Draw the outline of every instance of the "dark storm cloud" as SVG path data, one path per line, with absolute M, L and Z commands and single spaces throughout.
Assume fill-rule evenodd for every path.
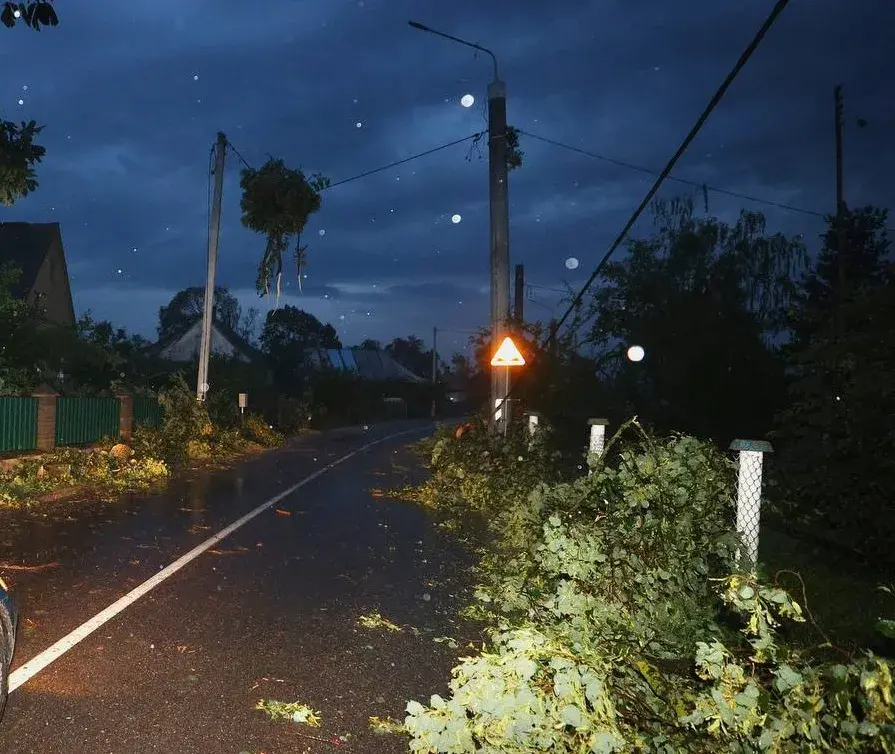
M 509 122 L 527 131 L 646 167 L 660 170 L 771 7 L 770 3 L 721 4 L 700 0 L 682 6 L 643 0 L 570 0 L 561 4 L 501 2 L 426 3 L 376 0 L 275 0 L 248 10 L 242 1 L 66 4 L 60 0 L 61 27 L 39 34 L 5 31 L 4 117 L 33 117 L 48 125 L 42 139 L 48 149 L 38 193 L 3 213 L 5 218 L 62 221 L 77 307 L 151 335 L 157 310 L 180 287 L 202 284 L 205 264 L 209 150 L 216 131 L 222 129 L 247 161 L 257 168 L 269 153 L 338 181 L 482 130 L 489 60 L 407 27 L 409 17 L 495 48 L 508 86 Z M 832 86 L 846 85 L 848 184 L 851 202 L 893 205 L 891 134 L 895 109 L 886 90 L 895 70 L 885 33 L 895 22 L 891 6 L 823 1 L 789 7 L 674 172 L 683 178 L 821 212 L 832 206 Z M 301 240 L 309 245 L 308 276 L 299 297 L 293 268 L 287 265 L 282 298 L 336 325 L 347 339 L 390 339 L 410 327 L 427 334 L 431 326 L 470 328 L 487 317 L 488 216 L 486 155 L 468 143 L 330 190 Z M 532 282 L 553 286 L 584 280 L 653 181 L 650 176 L 524 138 L 525 166 L 511 176 L 511 253 Z M 271 304 L 253 293 L 256 264 L 265 242 L 239 225 L 238 159 L 230 155 L 224 198 L 219 281 L 235 290 L 244 306 Z M 766 210 L 770 229 L 816 236 L 819 220 L 711 193 L 710 210 L 732 221 L 742 207 Z M 545 293 L 529 312 L 545 317 L 554 301 Z M 669 183 L 662 196 L 694 192 L 692 187 Z M 469 91 L 477 98 L 473 108 L 460 108 L 458 98 Z M 870 121 L 866 130 L 853 127 L 857 114 Z M 572 255 L 582 263 L 573 273 L 564 264 Z M 649 231 L 648 217 L 636 232 Z

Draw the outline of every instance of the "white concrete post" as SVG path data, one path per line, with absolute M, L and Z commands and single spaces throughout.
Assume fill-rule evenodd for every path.
M 588 459 L 594 456 L 598 457 L 602 456 L 605 446 L 605 437 L 608 420 L 603 418 L 593 418 L 588 421 L 590 428 L 590 433 L 588 451 Z M 588 472 L 592 474 L 592 467 Z
M 764 453 L 772 453 L 773 449 L 771 443 L 764 441 L 734 440 L 729 448 L 739 453 L 736 526 L 746 552 L 738 551 L 738 559 L 742 565 L 750 570 L 754 568 L 758 560 L 758 555 L 762 490 L 763 458 Z
M 538 429 L 540 416 L 539 412 L 529 411 L 524 414 L 529 440 L 529 447 L 531 447 L 536 433 Z

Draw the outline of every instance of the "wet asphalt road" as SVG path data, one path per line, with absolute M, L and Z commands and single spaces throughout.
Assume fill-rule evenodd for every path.
M 395 422 L 368 430 L 338 430 L 305 439 L 288 448 L 240 464 L 227 471 L 199 474 L 171 485 L 165 493 L 100 504 L 87 501 L 57 504 L 29 517 L 0 511 L 3 564 L 48 565 L 36 572 L 2 572 L 20 605 L 21 620 L 15 669 L 221 528 L 320 468 L 378 438 L 412 427 L 415 431 L 362 452 L 300 488 L 173 575 L 14 692 L 0 727 L 0 753 L 81 754 L 352 752 L 407 752 L 406 739 L 370 733 L 368 716 L 403 718 L 405 701 L 444 692 L 459 651 L 431 640 L 440 635 L 476 638 L 470 627 L 454 624 L 468 586 L 469 558 L 420 508 L 373 494 L 423 478 L 419 462 L 404 445 L 424 436 L 431 425 L 419 422 Z M 261 697 L 306 703 L 321 713 L 321 728 L 271 721 L 253 708 Z M 375 610 L 406 628 L 400 634 L 357 626 L 358 617 Z

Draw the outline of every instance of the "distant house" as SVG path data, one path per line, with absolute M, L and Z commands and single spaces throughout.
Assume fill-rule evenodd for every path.
M 59 223 L 38 223 L 9 222 L 0 224 L 0 266 L 9 265 L 19 269 L 22 273 L 12 292 L 15 297 L 24 300 L 42 311 L 47 321 L 64 326 L 74 326 L 76 322 L 67 267 Z
M 365 380 L 374 381 L 397 381 L 420 384 L 427 383 L 427 379 L 421 377 L 397 362 L 386 352 L 382 350 L 355 348 L 347 349 L 308 349 L 305 353 L 306 363 L 312 368 L 321 369 L 333 369 L 354 374 Z
M 202 318 L 197 318 L 181 333 L 161 340 L 149 346 L 145 351 L 146 355 L 168 361 L 182 363 L 198 361 L 202 335 Z M 213 320 L 211 330 L 211 354 L 233 359 L 246 363 L 258 363 L 264 360 L 263 355 L 241 336 L 218 320 Z

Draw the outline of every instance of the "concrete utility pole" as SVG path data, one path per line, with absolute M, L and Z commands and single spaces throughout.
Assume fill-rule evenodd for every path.
M 482 52 L 491 58 L 493 65 L 493 79 L 488 88 L 489 179 L 490 216 L 491 323 L 492 348 L 497 349 L 507 333 L 507 319 L 510 312 L 509 289 L 509 209 L 508 192 L 506 86 L 499 78 L 497 58 L 492 51 L 479 45 L 433 29 L 417 22 L 409 21 L 410 26 Z M 503 404 L 507 395 L 506 381 L 496 368 L 491 375 L 491 402 L 492 422 L 496 427 L 498 411 L 506 415 L 506 408 Z
M 218 132 L 215 147 L 215 155 L 213 171 L 214 179 L 214 189 L 210 214 L 207 257 L 207 275 L 205 292 L 197 386 L 197 401 L 204 401 L 209 388 L 208 375 L 211 347 L 211 337 L 214 306 L 214 297 L 215 279 L 219 240 L 224 167 L 227 139 L 224 133 Z
M 513 305 L 513 313 L 514 319 L 521 324 L 524 316 L 524 265 L 519 264 L 515 266 L 515 272 Z
M 489 148 L 491 252 L 491 324 L 493 349 L 500 344 L 507 333 L 506 321 L 509 311 L 509 210 L 508 191 L 506 85 L 498 78 L 496 59 L 494 65 L 494 79 L 488 87 Z M 496 420 L 497 412 L 496 406 L 500 406 L 501 424 L 506 428 L 507 422 L 503 420 L 510 407 L 505 403 L 509 388 L 508 379 L 493 369 L 491 387 L 492 409 Z
M 842 85 L 837 85 L 834 90 L 835 112 L 836 175 L 836 208 L 839 281 L 841 285 L 845 283 L 846 251 L 845 210 L 843 168 L 843 142 L 844 108 L 842 90 Z
M 436 402 L 435 389 L 437 381 L 437 327 L 433 327 L 432 365 L 431 368 L 431 382 L 433 390 L 431 409 L 431 416 L 434 420 L 436 413 Z

